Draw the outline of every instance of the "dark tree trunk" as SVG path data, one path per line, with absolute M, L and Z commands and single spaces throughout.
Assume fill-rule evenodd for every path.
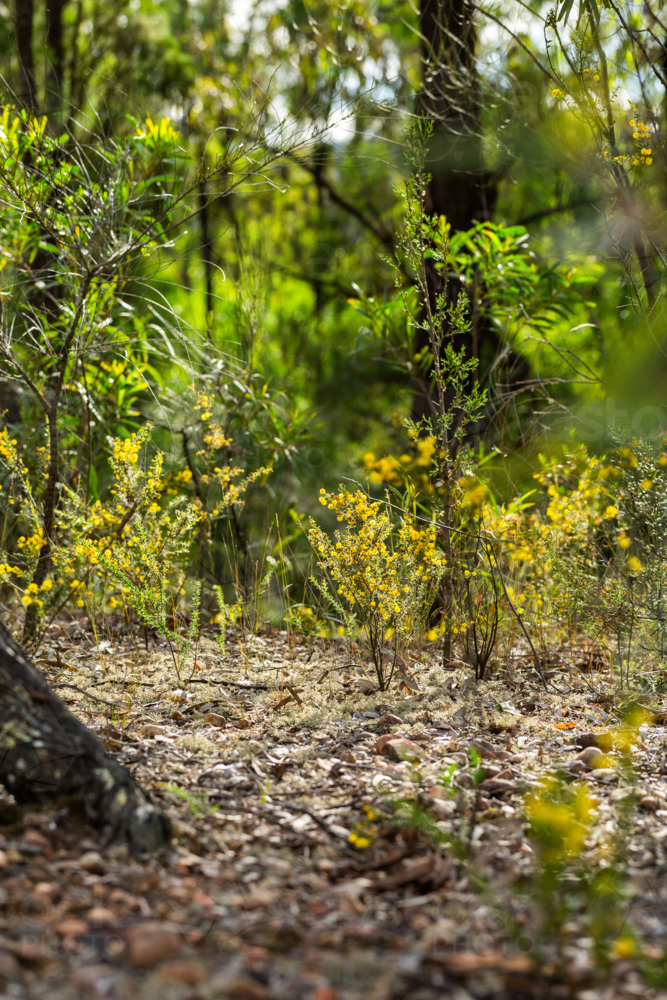
M 428 214 L 445 217 L 453 233 L 470 229 L 475 222 L 488 221 L 496 195 L 484 171 L 481 135 L 481 97 L 476 65 L 476 34 L 473 5 L 466 0 L 421 0 L 419 10 L 423 67 L 418 111 L 434 124 L 425 167 L 430 176 L 425 195 L 425 207 Z M 450 524 L 451 485 L 448 472 L 444 474 L 446 499 L 442 513 L 441 541 L 448 561 L 441 587 L 439 610 L 447 623 L 452 619 L 454 594 Z M 497 342 L 491 324 L 479 325 L 473 306 L 470 332 L 455 334 L 453 346 L 467 355 L 489 363 L 496 352 Z M 416 422 L 436 416 L 429 375 L 413 380 L 412 417 Z M 442 289 L 442 276 L 432 269 L 427 275 L 428 293 L 433 308 Z M 443 636 L 443 666 L 447 667 L 452 657 L 452 634 L 448 626 Z M 418 351 L 430 347 L 429 334 L 424 329 L 417 344 Z M 446 289 L 448 298 L 453 304 L 458 294 L 457 286 L 451 281 Z M 445 406 L 450 411 L 453 404 L 453 390 L 445 392 Z M 470 440 L 478 429 L 470 426 L 465 433 Z M 479 370 L 472 378 L 479 378 Z
M 33 23 L 34 13 L 33 0 L 14 0 L 15 12 L 15 30 L 20 70 L 20 100 L 28 110 L 35 112 L 37 108 L 33 52 Z
M 214 307 L 213 296 L 213 273 L 214 267 L 213 260 L 212 237 L 210 233 L 210 208 L 206 182 L 202 180 L 198 192 L 200 225 L 201 229 L 201 241 L 205 278 L 205 292 L 206 326 L 208 331 Z
M 435 125 L 426 169 L 433 175 L 427 191 L 427 211 L 446 216 L 454 231 L 466 230 L 475 222 L 489 219 L 496 193 L 488 188 L 488 179 L 484 171 L 480 131 L 481 97 L 475 62 L 476 31 L 473 20 L 474 8 L 464 0 L 422 0 L 420 11 L 420 24 L 422 36 L 423 77 L 419 108 Z
M 46 105 L 52 111 L 59 109 L 61 101 L 65 58 L 64 53 L 63 26 L 63 9 L 67 0 L 47 0 L 47 45 L 49 61 L 49 70 L 47 86 Z
M 135 850 L 152 851 L 166 845 L 170 834 L 170 822 L 153 804 L 150 797 L 126 770 L 108 755 L 99 741 L 70 711 L 3 628 L 0 635 L 0 780 L 19 803 L 70 802 L 100 832 L 104 842 L 123 841 Z
M 486 221 L 490 218 L 495 200 L 495 187 L 484 168 L 481 135 L 481 97 L 476 65 L 476 31 L 474 23 L 474 8 L 465 0 L 420 0 L 420 21 L 423 68 L 418 110 L 433 123 L 433 134 L 429 146 L 426 170 L 432 176 L 426 191 L 426 209 L 428 213 L 445 216 L 453 232 L 469 230 L 476 221 Z M 489 323 L 480 328 L 473 315 L 472 329 L 466 337 L 457 339 L 456 348 L 465 347 L 467 355 L 490 365 L 498 347 L 495 333 Z M 413 396 L 413 419 L 418 420 L 432 413 L 428 380 L 415 380 Z M 434 299 L 439 280 L 435 274 L 430 292 Z M 417 349 L 428 346 L 426 334 Z M 456 289 L 450 286 L 449 295 L 456 295 Z
M 445 216 L 453 233 L 470 229 L 474 223 L 491 220 L 497 196 L 497 179 L 484 163 L 481 129 L 483 99 L 476 64 L 477 35 L 474 21 L 475 7 L 469 0 L 420 0 L 420 20 L 423 67 L 422 86 L 417 109 L 434 124 L 426 168 L 431 177 L 426 193 L 426 208 L 429 213 Z M 477 358 L 479 363 L 477 377 L 483 379 L 494 364 L 502 345 L 493 326 L 472 304 L 470 334 L 456 339 L 455 348 L 465 347 L 468 356 Z M 501 377 L 507 382 L 499 397 L 490 401 L 485 415 L 476 427 L 469 429 L 473 440 L 504 406 L 503 393 L 530 375 L 525 360 L 510 350 L 501 367 L 494 371 L 499 390 Z M 413 396 L 413 418 L 417 420 L 432 413 L 428 380 L 415 380 Z M 453 298 L 458 290 L 451 282 L 447 293 Z M 438 279 L 435 273 L 430 292 L 434 296 Z M 427 337 L 417 344 L 419 350 L 427 345 Z

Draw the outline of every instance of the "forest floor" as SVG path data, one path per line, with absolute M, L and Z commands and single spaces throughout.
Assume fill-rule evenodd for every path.
M 71 707 L 151 792 L 174 822 L 173 846 L 156 857 L 131 857 L 125 848 L 102 846 L 66 812 L 25 812 L 0 795 L 0 998 L 67 1000 L 82 997 L 145 1000 L 456 1000 L 545 997 L 597 1000 L 626 997 L 667 998 L 667 992 L 647 987 L 632 959 L 617 955 L 601 970 L 583 912 L 568 914 L 559 942 L 536 942 L 543 902 L 522 892 L 536 863 L 521 805 L 527 791 L 554 769 L 586 785 L 598 803 L 598 822 L 587 850 L 592 860 L 614 824 L 619 802 L 634 802 L 627 842 L 627 878 L 621 894 L 623 915 L 643 942 L 645 953 L 659 959 L 667 934 L 667 886 L 664 879 L 667 832 L 667 738 L 659 697 L 641 698 L 654 713 L 633 750 L 634 777 L 617 767 L 590 768 L 579 755 L 612 728 L 620 699 L 608 670 L 589 650 L 553 654 L 547 693 L 520 651 L 503 667 L 514 679 L 475 684 L 465 667 L 445 672 L 427 652 L 390 691 L 374 693 L 350 643 L 295 638 L 275 630 L 256 637 L 229 634 L 224 658 L 206 631 L 191 669 L 179 681 L 164 641 L 133 634 L 119 623 L 96 640 L 83 623 L 53 625 L 35 661 Z M 419 802 L 422 828 L 397 819 L 397 801 Z M 474 746 L 488 770 L 474 789 L 470 747 Z M 461 849 L 437 845 L 442 833 Z M 456 769 L 452 790 L 440 778 Z M 488 890 L 481 892 L 475 876 L 484 877 Z M 520 934 L 510 936 L 507 917 Z

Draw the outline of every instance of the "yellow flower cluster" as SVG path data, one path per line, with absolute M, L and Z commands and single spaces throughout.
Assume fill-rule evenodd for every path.
M 600 154 L 604 161 L 621 165 L 626 163 L 634 167 L 651 165 L 653 161 L 653 153 L 650 127 L 634 117 L 628 124 L 633 128 L 632 137 L 634 141 L 635 150 L 634 154 L 620 154 L 612 157 L 608 144 L 604 144 Z
M 8 429 L 5 426 L 0 433 L 0 455 L 5 461 L 9 468 L 13 469 L 19 465 L 20 461 L 17 450 L 17 440 L 9 437 Z
M 156 144 L 161 145 L 167 142 L 173 143 L 179 140 L 179 134 L 174 128 L 169 118 L 163 117 L 159 123 L 154 123 L 150 117 L 148 116 L 143 127 L 138 125 L 134 136 L 138 139 L 151 138 Z
M 541 786 L 526 797 L 524 804 L 532 835 L 537 842 L 542 859 L 548 865 L 557 866 L 580 853 L 590 832 L 596 804 L 584 787 L 580 785 L 574 788 L 560 785 L 555 779 L 547 779 Z
M 147 435 L 145 432 L 139 432 L 126 439 L 115 439 L 113 443 L 113 457 L 115 462 L 125 462 L 131 465 L 137 465 L 140 449 Z
M 636 140 L 635 145 L 638 151 L 635 155 L 632 160 L 633 165 L 643 164 L 649 166 L 652 162 L 652 150 L 650 146 L 650 127 L 642 122 L 635 119 L 631 119 L 629 124 L 636 129 L 631 136 Z
M 200 414 L 200 419 L 204 422 L 210 420 L 213 414 L 213 410 L 215 403 L 215 398 L 212 394 L 208 394 L 203 392 L 195 392 L 196 401 L 194 407 L 195 411 L 202 411 Z
M 377 833 L 377 828 L 376 821 L 378 817 L 377 813 L 368 804 L 363 807 L 364 815 L 360 821 L 356 823 L 354 829 L 350 834 L 348 839 L 351 844 L 358 849 L 364 849 L 370 846 L 375 838 Z
M 205 444 L 213 451 L 219 451 L 227 447 L 232 443 L 232 439 L 226 437 L 221 427 L 216 424 L 211 424 L 203 439 Z
M 346 529 L 336 532 L 333 541 L 311 520 L 309 539 L 319 557 L 319 565 L 327 571 L 335 587 L 336 593 L 326 592 L 332 604 L 338 608 L 351 632 L 357 623 L 364 630 L 373 650 L 380 648 L 388 634 L 392 636 L 394 644 L 403 644 L 422 632 L 446 562 L 436 543 L 436 529 L 434 523 L 420 527 L 414 519 L 405 515 L 397 525 L 392 524 L 381 504 L 373 502 L 360 489 L 353 494 L 341 486 L 338 495 L 321 491 L 320 503 L 336 513 L 339 521 L 346 523 Z
M 42 548 L 44 541 L 44 535 L 41 528 L 37 527 L 34 533 L 30 536 L 20 536 L 18 540 L 18 547 L 25 550 L 30 556 L 37 556 Z
M 412 453 L 405 452 L 397 457 L 388 455 L 378 458 L 371 451 L 362 455 L 362 461 L 372 483 L 377 484 L 387 483 L 394 486 L 402 486 L 408 481 L 415 487 L 418 493 L 432 495 L 435 491 L 431 481 L 431 477 L 438 444 L 432 435 L 412 440 Z

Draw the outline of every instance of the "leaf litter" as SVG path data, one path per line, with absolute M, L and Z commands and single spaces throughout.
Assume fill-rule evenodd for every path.
M 162 640 L 118 626 L 99 644 L 83 622 L 53 625 L 37 663 L 76 713 L 152 794 L 173 821 L 172 847 L 153 857 L 132 857 L 124 847 L 103 845 L 66 810 L 19 810 L 9 797 L 0 798 L 0 996 L 57 1000 L 92 997 L 180 1000 L 419 1000 L 574 996 L 580 1000 L 667 996 L 646 986 L 632 960 L 615 960 L 603 976 L 575 918 L 566 928 L 567 974 L 542 966 L 510 940 L 497 911 L 523 905 L 512 889 L 535 865 L 522 809 L 523 795 L 556 767 L 586 784 L 596 799 L 600 825 L 614 824 L 615 804 L 628 792 L 618 771 L 602 766 L 616 697 L 604 672 L 582 674 L 578 664 L 549 672 L 556 687 L 544 694 L 526 656 L 517 652 L 510 680 L 474 684 L 463 664 L 444 672 L 435 656 L 413 665 L 392 691 L 377 692 L 356 648 L 346 641 L 302 640 L 273 629 L 258 637 L 228 632 L 226 657 L 220 657 L 212 631 L 203 633 L 191 675 L 175 681 Z M 627 915 L 655 956 L 662 954 L 667 924 L 667 887 L 662 876 L 667 860 L 667 704 L 652 696 L 653 725 L 642 726 L 641 743 L 633 748 L 637 806 L 628 845 Z M 398 821 L 395 811 L 400 800 L 417 804 L 426 824 Z M 460 837 L 464 828 L 468 860 L 442 844 L 443 837 Z M 470 867 L 485 872 L 494 898 L 474 889 Z M 471 750 L 486 772 L 475 788 Z M 454 796 L 442 781 L 442 774 L 453 775 Z

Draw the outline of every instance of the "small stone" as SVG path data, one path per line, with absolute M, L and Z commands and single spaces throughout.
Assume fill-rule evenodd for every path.
M 208 977 L 206 966 L 200 962 L 194 961 L 174 961 L 163 964 L 156 974 L 156 977 L 167 982 L 175 981 L 189 985 L 197 985 L 206 981 Z
M 380 752 L 384 757 L 398 762 L 403 761 L 415 762 L 421 760 L 422 750 L 418 745 L 409 739 L 400 737 L 388 740 Z
M 206 722 L 210 725 L 217 728 L 226 728 L 228 720 L 223 716 L 218 714 L 212 713 L 208 713 L 205 717 Z
M 49 964 L 53 961 L 54 956 L 48 944 L 44 940 L 40 941 L 38 938 L 22 937 L 13 951 L 15 956 L 21 964 L 30 968 L 38 969 Z
M 91 924 L 98 927 L 109 927 L 118 925 L 118 921 L 114 913 L 109 909 L 102 907 L 93 907 L 87 912 L 86 917 L 87 921 Z
M 4 989 L 10 982 L 15 982 L 21 978 L 20 967 L 15 957 L 8 951 L 0 948 L 0 989 Z
M 606 760 L 605 756 L 599 748 L 595 746 L 588 746 L 578 754 L 578 759 L 592 769 L 596 769 L 605 766 Z
M 233 978 L 228 984 L 226 988 L 226 996 L 231 1000 L 268 1000 L 269 996 L 269 992 L 268 988 L 256 980 L 244 975 Z
M 140 727 L 139 731 L 142 736 L 149 738 L 161 735 L 167 735 L 169 732 L 168 728 L 166 727 L 151 723 L 147 723 Z
M 96 851 L 92 850 L 84 853 L 79 860 L 79 865 L 83 870 L 93 874 L 103 875 L 106 871 L 106 867 L 100 853 Z
M 496 777 L 492 777 L 481 781 L 478 787 L 490 795 L 501 795 L 515 788 L 515 783 L 509 780 Z
M 666 803 L 657 796 L 653 795 L 645 795 L 640 798 L 638 803 L 639 807 L 654 812 L 664 807 Z
M 437 814 L 438 819 L 445 820 L 450 818 L 456 810 L 456 803 L 451 799 L 433 798 L 432 810 Z
M 89 929 L 88 924 L 82 920 L 75 918 L 68 918 L 58 923 L 55 928 L 57 934 L 62 937 L 79 937 L 88 933 Z
M 607 732 L 601 733 L 586 733 L 576 737 L 574 742 L 584 748 L 595 747 L 602 751 L 607 753 L 614 749 L 614 734 Z
M 119 974 L 119 970 L 111 966 L 100 964 L 79 967 L 72 973 L 72 985 L 79 991 L 83 993 L 92 993 L 101 996 L 108 996 L 114 981 Z
M 327 984 L 318 986 L 312 995 L 312 1000 L 338 1000 L 339 995 L 337 991 L 333 986 Z
M 476 750 L 480 755 L 483 758 L 495 757 L 497 753 L 497 749 L 488 741 L 480 738 L 472 740 L 470 746 Z
M 396 738 L 399 734 L 390 734 L 384 734 L 378 737 L 375 744 L 373 749 L 373 753 L 378 754 L 382 754 L 384 748 L 388 742 Z
M 235 898 L 234 902 L 237 907 L 243 910 L 249 910 L 264 909 L 270 906 L 276 898 L 276 893 L 259 890 L 255 890 L 246 895 L 240 895 Z
M 377 719 L 377 725 L 403 725 L 403 720 L 396 716 L 392 714 L 387 714 Z
M 0 850 L 0 870 L 6 868 L 9 863 L 6 851 Z
M 181 938 L 177 933 L 155 921 L 148 921 L 130 928 L 126 931 L 127 954 L 128 962 L 138 968 L 151 968 L 163 961 L 174 956 L 181 946 Z
M 28 829 L 24 832 L 22 840 L 33 847 L 38 848 L 46 854 L 51 854 L 53 849 L 50 840 L 38 831 L 33 829 Z

